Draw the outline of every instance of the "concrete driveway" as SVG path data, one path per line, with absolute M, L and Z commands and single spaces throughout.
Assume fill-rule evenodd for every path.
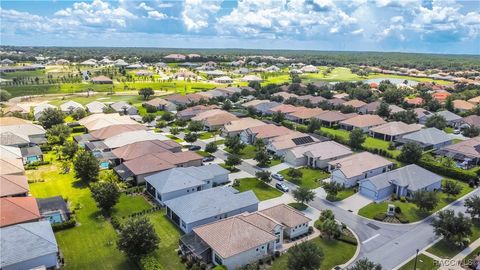
M 343 209 L 354 213 L 358 213 L 358 209 L 359 210 L 365 206 L 373 202 L 372 200 L 358 193 L 355 194 L 341 201 L 333 203 L 337 206 Z

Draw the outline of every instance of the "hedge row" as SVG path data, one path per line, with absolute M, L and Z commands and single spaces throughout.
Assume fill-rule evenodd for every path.
M 151 256 L 145 256 L 147 257 L 143 257 L 140 261 L 140 268 L 143 270 L 162 270 L 164 269 L 160 263 L 155 257 Z
M 441 164 L 435 162 L 431 162 L 424 159 L 420 159 L 417 164 L 418 165 L 426 169 L 447 177 L 460 180 L 468 183 L 473 180 L 477 178 L 476 174 L 470 171 L 463 170 L 459 168 L 452 168 L 446 167 Z
M 52 227 L 53 231 L 57 232 L 58 231 L 75 227 L 76 225 L 76 220 L 73 218 L 72 218 L 69 220 L 61 223 L 55 224 L 53 224 Z

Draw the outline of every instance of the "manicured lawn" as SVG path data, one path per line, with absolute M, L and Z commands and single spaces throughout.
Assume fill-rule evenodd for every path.
M 321 131 L 328 133 L 337 137 L 339 137 L 346 141 L 348 141 L 349 140 L 349 136 L 350 132 L 343 129 L 338 129 L 323 127 L 321 127 Z
M 152 207 L 146 200 L 143 196 L 139 195 L 128 195 L 122 194 L 120 197 L 119 201 L 115 206 L 112 211 L 112 215 L 120 219 L 136 212 L 138 212 L 149 209 Z
M 317 237 L 316 239 L 310 240 L 322 249 L 324 254 L 324 258 L 320 267 L 320 270 L 329 270 L 336 266 L 347 262 L 355 253 L 357 246 L 340 241 L 334 240 L 324 239 Z M 272 265 L 271 270 L 281 270 L 288 269 L 287 265 L 288 259 L 289 253 L 283 255 L 274 261 Z
M 468 265 L 472 265 L 474 261 L 475 257 L 477 257 L 480 252 L 480 247 L 477 248 L 470 253 L 470 254 L 465 257 L 463 261 Z
M 271 161 L 268 167 L 272 167 L 274 166 L 282 163 L 282 160 L 279 158 L 275 158 L 277 159 L 271 159 Z
M 240 170 L 235 167 L 229 166 L 228 167 L 225 163 L 224 163 L 217 164 L 223 168 L 228 170 L 233 173 L 233 172 L 237 172 Z
M 287 204 L 297 210 L 302 211 L 308 208 L 308 206 L 306 204 L 295 202 Z
M 204 140 L 208 139 L 213 138 L 214 134 L 213 136 L 213 133 L 209 132 L 204 132 L 199 134 L 199 139 Z
M 169 134 L 167 134 L 166 137 L 167 137 L 174 141 L 178 143 L 180 143 L 184 142 L 184 140 L 173 135 Z
M 426 250 L 429 252 L 439 257 L 448 259 L 453 257 L 457 254 L 464 249 L 464 247 L 460 247 L 460 248 L 450 244 L 446 241 L 442 239 L 434 245 L 428 249 Z M 480 238 L 480 224 L 476 223 L 472 226 L 472 234 L 470 238 L 470 244 L 479 238 Z
M 279 172 L 286 180 L 295 184 L 299 186 L 305 187 L 311 189 L 313 189 L 317 188 L 321 186 L 320 180 L 327 179 L 330 175 L 330 174 L 322 170 L 309 168 L 307 167 L 303 167 L 299 169 L 303 174 L 301 178 L 297 181 L 292 180 L 287 174 L 287 173 L 289 169 L 286 169 Z
M 344 189 L 339 192 L 333 201 L 340 201 L 345 199 L 355 194 L 356 193 L 355 189 L 351 188 L 346 188 L 348 189 Z
M 251 145 L 246 145 L 240 152 L 239 154 L 242 159 L 251 159 L 255 157 L 255 150 L 256 150 L 255 146 Z M 231 149 L 227 148 L 224 148 L 226 149 L 224 150 L 230 153 L 234 153 L 233 152 Z
M 202 150 L 199 150 L 195 152 L 203 157 L 211 156 L 211 154 L 207 152 Z
M 219 139 L 221 140 L 217 140 L 213 142 L 217 145 L 221 145 L 225 143 L 225 140 L 223 139 Z
M 417 262 L 416 267 L 417 270 L 429 270 L 438 268 L 438 265 L 435 264 L 434 259 L 423 254 L 419 254 L 417 258 Z M 414 269 L 415 262 L 415 258 L 411 260 L 406 264 L 402 266 L 399 270 L 409 270 Z
M 379 213 L 385 213 L 389 204 L 393 204 L 396 206 L 401 208 L 402 213 L 409 222 L 414 222 L 422 219 L 428 216 L 437 211 L 459 198 L 472 191 L 468 184 L 458 181 L 457 182 L 462 188 L 461 194 L 456 197 L 449 198 L 445 193 L 439 192 L 439 202 L 436 208 L 431 212 L 425 212 L 419 211 L 415 204 L 408 202 L 402 202 L 399 200 L 391 202 L 372 203 L 366 206 L 359 210 L 358 214 L 364 217 L 373 219 L 373 217 Z
M 241 192 L 249 190 L 252 190 L 260 201 L 266 200 L 281 196 L 283 193 L 280 191 L 259 180 L 256 178 L 242 178 L 237 180 L 240 182 L 239 186 L 237 186 L 233 187 Z

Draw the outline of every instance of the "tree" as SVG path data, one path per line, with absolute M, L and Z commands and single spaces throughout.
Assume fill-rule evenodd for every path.
M 445 105 L 445 109 L 452 112 L 455 110 L 453 102 L 453 96 L 449 96 L 446 98 Z
M 467 128 L 463 129 L 463 131 L 462 133 L 464 136 L 472 138 L 480 135 L 480 128 L 479 128 L 475 126 L 468 126 Z
M 454 210 L 445 210 L 439 212 L 436 218 L 432 221 L 432 225 L 437 236 L 441 236 L 448 242 L 457 246 L 464 246 L 469 243 L 469 237 L 472 233 L 471 229 L 472 225 L 471 219 L 467 217 L 462 213 L 460 211 L 456 216 Z
M 403 122 L 407 124 L 411 124 L 416 123 L 418 122 L 418 118 L 414 111 L 412 110 L 405 110 L 407 111 L 403 111 L 391 114 L 390 117 L 393 121 L 399 121 Z
M 231 110 L 233 106 L 231 101 L 230 100 L 226 100 L 222 106 L 222 109 L 226 111 L 227 111 Z
M 191 121 L 188 126 L 188 128 L 190 131 L 197 132 L 201 131 L 204 129 L 204 125 L 203 122 L 199 121 Z
M 389 104 L 385 102 L 381 102 L 379 106 L 377 107 L 376 114 L 382 117 L 389 117 L 391 110 L 389 107 Z
M 438 129 L 442 130 L 447 126 L 447 122 L 445 118 L 443 116 L 439 115 L 434 115 L 427 119 L 427 120 L 425 124 L 426 127 L 434 127 Z
M 155 120 L 156 116 L 155 114 L 149 113 L 145 115 L 142 118 L 143 123 L 149 123 Z
M 146 100 L 151 96 L 155 94 L 154 90 L 151 88 L 143 88 L 139 90 L 138 94 L 144 97 L 142 98 L 145 100 Z
M 173 120 L 174 118 L 173 114 L 170 112 L 166 111 L 161 117 L 161 119 L 168 122 Z
M 42 113 L 39 119 L 40 124 L 46 129 L 48 129 L 55 125 L 59 124 L 63 124 L 65 116 L 63 112 L 57 109 L 51 108 L 46 108 Z
M 225 141 L 225 146 L 235 153 L 239 153 L 245 146 L 245 144 L 241 141 L 239 136 L 230 136 L 232 137 L 227 137 Z
M 342 185 L 336 182 L 332 181 L 329 182 L 324 184 L 324 189 L 327 194 L 327 200 L 333 201 L 336 197 L 339 191 L 340 191 L 343 189 Z
M 232 166 L 233 166 L 237 165 L 241 163 L 241 161 L 240 157 L 236 154 L 230 154 L 227 158 L 225 162 L 226 165 L 231 167 Z
M 419 191 L 413 192 L 412 200 L 418 208 L 422 211 L 432 211 L 437 206 L 438 202 L 438 197 L 436 193 L 432 191 L 421 190 L 417 190 Z
M 272 121 L 276 122 L 277 123 L 281 123 L 284 119 L 285 121 L 285 117 L 284 113 L 280 112 L 274 112 L 272 116 Z
M 356 149 L 360 149 L 366 138 L 364 133 L 362 129 L 356 128 L 354 129 L 353 129 L 349 135 L 349 143 L 352 148 Z
M 180 131 L 179 130 L 177 127 L 172 127 L 171 129 L 170 127 L 170 132 L 172 135 L 176 135 L 179 134 Z
M 194 132 L 190 132 L 186 134 L 185 133 L 184 140 L 187 142 L 191 143 L 195 142 L 198 138 L 198 134 Z
M 315 131 L 319 130 L 321 126 L 321 122 L 320 120 L 315 118 L 311 118 L 309 123 L 307 127 L 307 131 L 310 133 L 314 133 Z
M 382 270 L 382 266 L 371 261 L 367 258 L 362 258 L 354 263 L 351 267 L 347 268 L 347 270 Z
M 341 235 L 341 229 L 338 223 L 333 219 L 327 219 L 325 220 L 319 224 L 319 228 L 318 229 L 322 232 L 322 236 L 323 235 L 330 239 L 338 237 Z
M 465 213 L 470 214 L 470 215 L 472 219 L 480 219 L 480 198 L 477 194 L 466 199 L 464 205 L 466 209 Z
M 63 155 L 69 159 L 73 158 L 78 150 L 78 144 L 73 141 L 68 141 L 64 143 L 61 150 Z
M 260 180 L 265 183 L 270 183 L 272 181 L 271 177 L 271 173 L 268 171 L 257 171 L 255 174 L 256 177 Z
M 446 180 L 442 188 L 443 192 L 449 197 L 452 196 L 456 196 L 460 194 L 462 190 L 462 186 L 460 186 L 457 182 L 450 180 Z
M 403 102 L 405 94 L 405 91 L 398 89 L 394 86 L 393 87 L 389 87 L 383 94 L 383 98 L 385 101 L 386 102 L 392 104 L 399 104 Z
M 217 143 L 216 145 L 215 142 L 211 142 L 207 144 L 205 148 L 205 151 L 209 153 L 213 153 L 217 151 L 218 149 Z
M 143 216 L 144 217 L 129 218 L 121 228 L 119 238 L 117 243 L 118 249 L 122 251 L 130 258 L 136 261 L 157 249 L 160 240 L 157 235 L 152 224 L 150 222 L 148 218 Z
M 263 140 L 261 139 L 256 139 L 254 143 L 254 145 L 257 150 L 261 150 L 265 148 L 265 144 Z
M 82 108 L 78 108 L 74 110 L 71 115 L 72 115 L 72 117 L 76 120 L 82 119 L 83 118 L 87 115 L 86 111 Z
M 398 160 L 409 164 L 416 163 L 421 157 L 423 152 L 422 148 L 418 143 L 414 142 L 408 142 L 402 147 L 401 152 L 398 157 Z
M 79 178 L 83 181 L 87 182 L 92 181 L 96 181 L 98 177 L 99 173 L 99 165 L 98 161 L 91 152 L 84 150 L 79 150 L 75 156 L 73 163 L 75 171 L 75 178 Z
M 46 132 L 46 136 L 48 143 L 52 145 L 55 144 L 63 144 L 67 139 L 70 135 L 71 132 L 69 127 L 63 124 L 58 124 L 49 128 Z
M 92 197 L 93 197 L 97 204 L 107 215 L 110 211 L 114 205 L 118 202 L 120 196 L 120 192 L 116 184 L 112 182 L 100 182 L 96 183 L 92 183 L 90 188 L 92 193 Z
M 295 245 L 288 250 L 288 257 L 287 266 L 289 270 L 315 270 L 319 269 L 322 262 L 324 258 L 324 254 L 322 249 L 312 241 L 307 241 L 296 245 Z
M 7 91 L 2 89 L 0 89 L 0 102 L 4 102 L 9 100 L 11 98 L 11 94 Z
M 258 166 L 261 167 L 266 167 L 270 164 L 271 160 L 271 158 L 267 151 L 263 148 L 264 149 L 257 150 L 255 154 L 254 160 L 258 162 Z
M 294 198 L 298 203 L 305 204 L 310 202 L 314 200 L 315 196 L 315 192 L 305 187 L 299 187 L 291 192 Z
M 290 177 L 292 182 L 295 182 L 299 180 L 303 175 L 302 171 L 298 170 L 300 169 L 290 168 L 287 172 L 287 176 L 289 176 Z
M 329 209 L 324 209 L 326 210 L 321 211 L 321 213 L 318 220 L 321 222 L 325 221 L 326 220 L 330 219 L 334 220 L 335 218 L 333 211 Z

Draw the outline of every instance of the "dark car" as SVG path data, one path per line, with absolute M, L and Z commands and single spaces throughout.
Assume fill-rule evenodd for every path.
M 191 145 L 191 147 L 190 145 L 188 149 L 191 151 L 194 151 L 201 150 L 201 147 L 197 145 Z
M 289 189 L 285 184 L 281 183 L 276 183 L 275 187 L 280 190 L 284 192 L 288 192 L 289 190 Z
M 203 158 L 203 162 L 209 162 L 214 161 L 215 157 L 213 156 L 207 156 Z

